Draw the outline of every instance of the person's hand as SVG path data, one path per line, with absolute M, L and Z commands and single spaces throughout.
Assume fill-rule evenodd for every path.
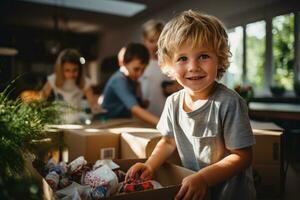
M 107 112 L 107 110 L 101 107 L 103 106 L 96 104 L 94 104 L 93 106 L 92 104 L 91 111 L 94 115 L 97 114 L 102 114 Z
M 175 198 L 175 200 L 199 200 L 203 199 L 208 189 L 208 186 L 206 182 L 202 177 L 201 175 L 197 174 L 193 174 L 183 179 L 181 188 L 180 189 Z
M 139 178 L 143 180 L 147 180 L 152 179 L 153 175 L 153 171 L 150 166 L 145 164 L 146 163 L 137 163 L 131 167 L 127 172 L 126 176 L 125 177 L 125 181 L 129 180 L 130 179 L 135 179 Z

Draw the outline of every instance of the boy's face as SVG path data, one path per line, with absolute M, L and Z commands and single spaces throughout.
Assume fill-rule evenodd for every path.
M 146 66 L 146 64 L 142 63 L 140 60 L 135 58 L 136 59 L 134 59 L 128 63 L 124 63 L 124 65 L 126 68 L 128 72 L 128 75 L 131 80 L 137 81 L 142 75 Z
M 67 62 L 63 64 L 63 71 L 64 77 L 66 80 L 75 79 L 78 77 L 78 65 L 73 63 L 72 63 Z
M 206 47 L 194 48 L 189 44 L 185 44 L 177 50 L 174 54 L 171 62 L 172 66 L 171 72 L 174 78 L 188 91 L 190 95 L 201 98 L 207 98 L 212 90 L 215 80 L 217 76 L 218 66 L 218 60 L 217 56 L 213 51 Z
M 160 32 L 157 32 L 147 38 L 144 38 L 144 44 L 148 50 L 150 54 L 151 58 L 153 58 L 157 59 L 157 54 L 156 56 L 157 48 L 157 44 L 160 34 Z

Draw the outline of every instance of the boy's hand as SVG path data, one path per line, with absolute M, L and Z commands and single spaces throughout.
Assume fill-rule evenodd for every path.
M 175 198 L 175 200 L 199 200 L 203 199 L 207 191 L 208 187 L 208 186 L 205 180 L 198 174 L 193 174 L 183 179 L 181 188 L 180 189 Z
M 147 180 L 152 179 L 153 175 L 153 171 L 150 166 L 145 164 L 146 163 L 137 163 L 131 167 L 128 171 L 125 177 L 125 181 L 129 180 L 130 179 L 134 179 L 139 178 L 145 180 Z

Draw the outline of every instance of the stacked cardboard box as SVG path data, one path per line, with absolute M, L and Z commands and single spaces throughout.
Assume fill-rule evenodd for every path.
M 120 140 L 120 134 L 111 132 L 111 131 L 104 129 L 95 129 L 87 128 L 89 129 L 69 130 L 64 130 L 64 143 L 66 144 L 68 151 L 68 160 L 73 160 L 80 156 L 84 156 L 87 161 L 92 163 L 100 159 L 112 159 L 119 158 Z
M 81 155 L 85 157 L 88 162 L 94 162 L 99 159 L 123 159 L 146 158 L 150 156 L 157 143 L 161 137 L 160 133 L 155 129 L 147 128 L 125 127 L 120 128 L 102 129 L 87 128 L 85 129 L 68 130 L 64 130 L 64 142 L 68 148 L 68 160 L 72 160 L 76 158 Z M 180 160 L 176 151 L 169 160 L 172 163 L 180 165 Z
M 68 151 L 64 151 L 61 147 L 58 154 L 58 150 L 53 150 L 51 153 L 52 156 L 56 155 L 54 160 L 62 160 L 66 161 L 74 159 L 81 155 L 86 155 L 88 162 L 93 162 L 98 159 L 103 158 L 120 158 L 120 149 L 120 139 L 121 129 L 118 131 L 112 131 L 108 128 L 129 127 L 140 127 L 151 128 L 150 126 L 139 120 L 134 118 L 135 119 L 111 119 L 104 121 L 96 121 L 89 125 L 63 124 L 65 125 L 52 125 L 47 128 L 54 130 L 56 133 L 66 145 L 68 147 Z
M 259 197 L 261 196 L 276 197 L 280 196 L 284 186 L 284 175 L 283 142 L 283 129 L 279 127 L 272 123 L 258 123 L 256 122 L 252 124 L 253 131 L 256 139 L 256 143 L 253 149 L 253 165 L 255 181 L 256 181 L 257 195 Z

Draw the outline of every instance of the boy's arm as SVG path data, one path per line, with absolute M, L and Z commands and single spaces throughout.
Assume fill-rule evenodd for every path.
M 167 136 L 163 136 L 157 144 L 151 155 L 148 159 L 145 164 L 149 166 L 152 170 L 153 171 L 157 170 L 172 154 L 175 151 L 176 147 L 175 139 L 173 137 Z
M 204 168 L 197 173 L 201 176 L 202 176 L 208 185 L 209 186 L 215 185 L 215 184 L 228 179 L 237 174 L 237 173 L 251 165 L 252 161 L 252 147 L 247 147 L 247 148 L 232 150 L 229 152 L 232 154 L 230 154 L 218 162 L 209 166 Z
M 189 176 L 184 179 L 182 183 L 182 186 L 175 199 L 183 199 L 181 198 L 189 199 L 193 196 L 201 197 L 202 198 L 206 192 L 207 188 L 221 182 L 229 179 L 250 165 L 252 161 L 252 150 L 251 146 L 246 148 L 234 150 L 230 150 L 231 154 L 227 156 L 218 162 L 208 166 L 202 169 L 195 174 Z
M 138 173 L 140 177 L 142 179 L 148 179 L 153 177 L 153 174 L 165 161 L 174 151 L 176 147 L 175 141 L 173 137 L 163 136 L 157 144 L 154 150 L 151 155 L 145 163 L 137 163 L 131 167 L 128 171 L 126 175 L 125 180 L 127 180 L 130 178 L 135 178 Z
M 159 120 L 159 118 L 148 111 L 144 109 L 138 105 L 134 105 L 131 109 L 132 114 L 146 122 L 154 126 L 156 126 Z

